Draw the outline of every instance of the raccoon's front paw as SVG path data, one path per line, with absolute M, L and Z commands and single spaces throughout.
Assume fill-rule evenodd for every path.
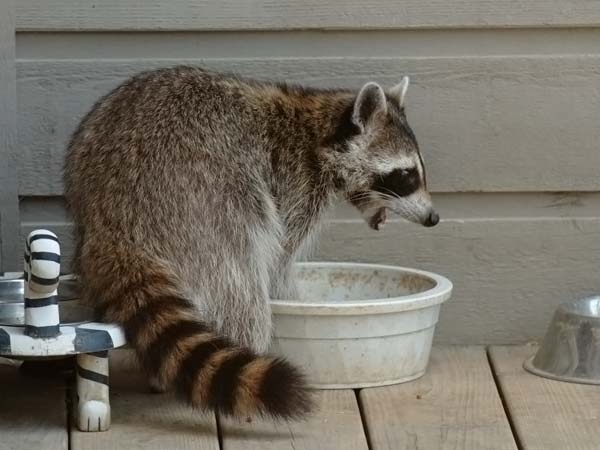
M 150 391 L 150 392 L 158 394 L 160 394 L 168 392 L 169 388 L 162 383 L 161 382 L 158 377 L 153 376 L 148 379 L 148 383 Z
M 381 230 L 383 227 L 387 219 L 387 209 L 385 208 L 381 208 L 377 210 L 377 212 L 370 218 L 369 223 L 369 225 L 372 229 L 377 230 Z

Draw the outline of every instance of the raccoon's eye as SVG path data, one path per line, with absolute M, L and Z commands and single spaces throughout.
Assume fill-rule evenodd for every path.
M 397 169 L 397 175 L 402 178 L 418 178 L 418 172 L 416 168 L 412 167 L 411 168 L 399 169 Z
M 420 181 L 419 174 L 416 168 L 409 168 L 405 169 L 397 169 L 383 176 L 377 178 L 372 185 L 372 189 L 378 191 L 385 193 L 394 193 L 400 196 L 408 196 L 417 190 L 420 185 Z
M 414 177 L 418 179 L 420 177 L 418 169 L 415 167 L 409 169 L 408 168 L 407 175 L 410 176 Z

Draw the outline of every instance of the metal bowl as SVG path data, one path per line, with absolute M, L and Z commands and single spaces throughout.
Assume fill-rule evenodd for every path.
M 0 279 L 0 325 L 10 326 L 23 325 L 24 321 L 24 284 L 23 273 L 18 274 L 10 274 L 10 277 L 5 276 Z M 60 281 L 58 290 L 60 319 L 62 324 L 76 324 L 92 320 L 93 316 L 92 309 L 84 305 L 78 300 L 79 294 L 79 287 L 76 277 L 72 275 L 65 275 L 60 277 Z
M 524 368 L 530 372 L 543 377 L 569 382 L 589 384 L 600 384 L 600 296 L 593 296 L 559 305 L 555 313 L 542 343 L 535 356 L 527 360 L 524 364 Z

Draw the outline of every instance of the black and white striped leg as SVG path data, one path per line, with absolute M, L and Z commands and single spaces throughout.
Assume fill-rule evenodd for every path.
M 108 351 L 94 353 L 82 354 L 77 355 L 77 393 L 78 397 L 77 420 L 78 428 L 82 431 L 106 431 L 110 428 L 111 415 L 109 399 L 109 366 Z
M 25 324 L 24 331 L 26 335 L 35 338 L 46 338 L 55 337 L 60 333 L 58 298 L 57 292 L 60 270 L 60 246 L 56 235 L 48 230 L 36 230 L 30 233 L 26 241 L 26 248 L 24 257 L 25 289 Z

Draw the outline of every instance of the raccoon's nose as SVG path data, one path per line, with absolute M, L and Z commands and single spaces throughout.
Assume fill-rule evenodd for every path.
M 439 214 L 432 210 L 425 222 L 422 224 L 427 227 L 432 227 L 438 224 L 440 219 Z

